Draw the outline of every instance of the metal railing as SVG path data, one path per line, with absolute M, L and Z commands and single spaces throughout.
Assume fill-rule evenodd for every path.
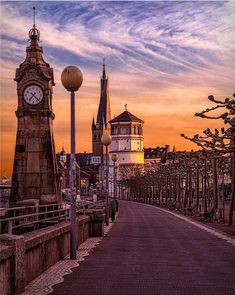
M 34 206 L 30 206 L 14 207 L 5 209 L 5 214 L 0 219 L 0 233 L 6 233 L 10 234 L 19 232 L 36 230 L 42 227 L 48 226 L 62 221 L 66 221 L 70 219 L 70 204 L 66 203 L 57 203 L 59 204 L 40 205 Z M 85 214 L 86 209 L 93 208 L 94 204 L 90 201 L 81 201 L 77 203 L 76 210 L 77 214 Z M 96 207 L 103 204 L 103 201 L 96 201 Z
M 0 219 L 0 229 L 1 233 L 6 233 L 11 234 L 18 229 L 26 230 L 27 228 L 31 228 L 31 230 L 37 229 L 41 227 L 46 224 L 46 225 L 53 224 L 69 219 L 69 213 L 70 207 L 68 204 L 64 204 L 59 204 L 42 205 L 34 206 L 29 206 L 15 207 L 6 209 L 5 216 Z

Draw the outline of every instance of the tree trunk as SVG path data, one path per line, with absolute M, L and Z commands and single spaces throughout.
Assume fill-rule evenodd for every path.
M 218 189 L 218 166 L 217 164 L 218 162 L 216 157 L 213 157 L 212 161 L 213 177 L 213 210 L 217 210 L 218 208 L 218 194 L 219 196 Z
M 207 213 L 207 159 L 205 159 L 204 170 L 204 212 Z
M 229 211 L 229 221 L 228 225 L 231 226 L 233 223 L 234 206 L 235 200 L 235 152 L 233 152 L 232 157 L 232 182 L 231 180 L 232 190 L 231 201 Z
M 199 210 L 199 201 L 200 195 L 198 194 L 200 194 L 199 179 L 199 164 L 197 160 L 196 175 L 196 207 L 198 212 Z
M 192 173 L 190 168 L 189 174 L 188 178 L 189 176 L 188 186 L 189 184 L 189 195 L 188 202 L 188 206 L 191 207 L 192 203 Z
M 183 208 L 186 208 L 188 200 L 188 172 L 186 172 L 186 178 L 185 189 L 184 200 L 183 204 Z

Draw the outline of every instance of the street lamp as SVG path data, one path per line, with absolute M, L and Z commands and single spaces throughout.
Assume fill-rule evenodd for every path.
M 109 191 L 108 174 L 108 147 L 111 143 L 112 139 L 110 135 L 108 134 L 103 134 L 102 138 L 101 136 L 101 141 L 104 146 L 105 146 L 106 150 L 106 225 L 109 225 Z
M 118 159 L 118 155 L 115 153 L 113 154 L 112 154 L 111 158 L 113 162 L 113 184 L 114 198 L 113 207 L 112 218 L 113 222 L 115 220 L 115 216 L 117 209 L 117 205 L 116 201 L 117 203 L 116 197 L 117 199 L 117 163 L 116 163 Z
M 75 66 L 67 66 L 63 71 L 61 75 L 61 81 L 65 89 L 70 92 L 71 98 L 71 142 L 70 165 L 70 204 L 71 202 L 70 211 L 70 218 L 71 230 L 70 234 L 71 238 L 70 249 L 70 259 L 76 259 L 77 237 L 76 211 L 76 170 L 75 147 L 75 93 L 80 87 L 83 81 L 83 76 L 81 71 Z

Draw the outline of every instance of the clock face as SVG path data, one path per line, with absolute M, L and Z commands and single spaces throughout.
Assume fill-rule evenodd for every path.
M 40 103 L 42 101 L 43 97 L 43 91 L 40 86 L 34 85 L 30 85 L 25 88 L 23 96 L 25 101 L 29 104 L 32 105 L 36 105 Z

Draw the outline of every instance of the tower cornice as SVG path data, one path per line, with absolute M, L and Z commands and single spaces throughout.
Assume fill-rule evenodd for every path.
M 55 117 L 55 115 L 53 111 L 49 110 L 43 110 L 39 109 L 31 110 L 25 110 L 18 108 L 19 109 L 15 112 L 17 117 L 19 118 L 20 117 L 28 116 L 33 118 L 34 117 L 49 117 L 53 120 Z
M 36 71 L 39 76 L 44 80 L 48 81 L 52 80 L 52 84 L 53 86 L 55 85 L 54 80 L 53 69 L 49 67 L 44 67 L 36 64 L 28 63 L 26 64 L 21 64 L 20 67 L 16 69 L 16 74 L 14 80 L 17 82 L 21 81 L 26 72 L 32 70 Z M 32 76 L 33 78 L 33 75 Z

